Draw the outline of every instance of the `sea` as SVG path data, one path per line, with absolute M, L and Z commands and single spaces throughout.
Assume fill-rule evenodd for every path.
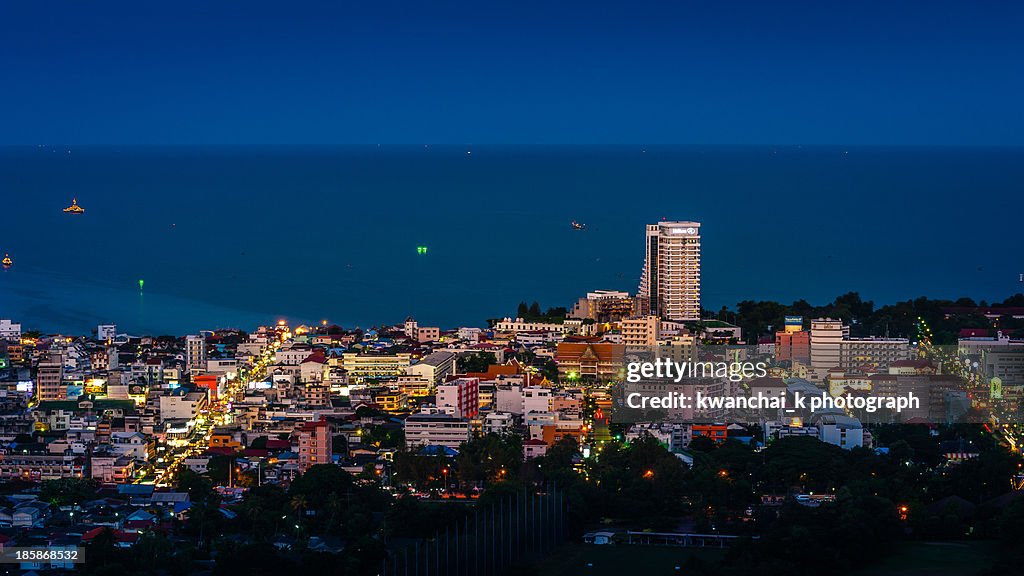
M 96 147 L 48 146 L 0 148 L 0 253 L 9 253 L 15 264 L 0 273 L 0 316 L 48 333 L 87 334 L 100 323 L 115 323 L 128 334 L 180 334 L 231 327 L 248 330 L 283 318 L 294 324 L 328 322 L 350 328 L 401 322 L 407 317 L 444 328 L 485 325 L 486 319 L 514 315 L 519 301 L 569 307 L 589 290 L 614 289 L 635 292 L 644 258 L 644 225 L 665 219 L 701 221 L 704 307 L 714 310 L 745 300 L 807 301 L 819 305 L 852 290 L 880 304 L 921 296 L 998 301 L 1023 290 L 1024 148 L 729 147 L 381 146 L 341 147 Z M 87 211 L 80 216 L 62 212 L 74 198 Z

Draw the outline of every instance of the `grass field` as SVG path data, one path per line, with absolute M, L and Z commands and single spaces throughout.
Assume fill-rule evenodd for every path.
M 855 576 L 959 576 L 975 574 L 990 565 L 995 556 L 996 542 L 911 542 L 903 545 L 881 563 L 855 572 Z

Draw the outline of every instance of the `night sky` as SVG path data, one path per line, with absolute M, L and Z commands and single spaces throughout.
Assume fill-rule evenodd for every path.
M 1024 32 L 1024 4 L 965 2 L 680 1 L 676 2 L 387 2 L 246 2 L 76 2 L 0 2 L 0 144 L 560 144 L 884 144 L 1024 145 Z

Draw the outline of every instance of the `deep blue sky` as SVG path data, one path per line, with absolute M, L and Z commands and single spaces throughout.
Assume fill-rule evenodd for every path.
M 793 2 L 789 1 L 553 2 L 386 2 L 248 2 L 1 2 L 0 16 L 0 144 L 197 144 L 496 143 L 907 144 L 1024 145 L 1024 65 L 1024 5 L 1018 2 Z

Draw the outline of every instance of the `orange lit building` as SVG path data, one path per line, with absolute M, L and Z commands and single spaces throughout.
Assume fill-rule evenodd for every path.
M 303 423 L 298 429 L 299 445 L 299 456 L 298 463 L 300 471 L 304 473 L 312 466 L 322 464 L 327 464 L 331 463 L 332 453 L 331 436 L 328 423 L 324 420 Z
M 570 437 L 580 442 L 583 436 L 583 429 L 577 425 L 573 424 L 565 425 L 561 423 L 557 423 L 553 425 L 545 425 L 541 427 L 542 433 L 541 440 L 550 447 L 566 437 Z
M 559 376 L 570 381 L 577 379 L 595 379 L 601 381 L 613 380 L 619 376 L 623 366 L 625 348 L 622 344 L 579 342 L 562 342 L 557 345 L 557 350 L 555 359 L 558 365 Z
M 775 349 L 776 359 L 780 361 L 797 361 L 807 366 L 810 362 L 810 331 L 780 331 L 776 332 Z
M 408 397 L 405 393 L 388 391 L 374 396 L 374 401 L 384 412 L 398 412 L 408 410 Z
M 240 442 L 236 441 L 231 434 L 215 432 L 211 434 L 208 444 L 209 448 L 228 448 L 234 450 L 241 450 L 242 446 Z
M 211 400 L 216 400 L 218 396 L 218 376 L 211 374 L 193 375 L 193 383 L 199 388 L 209 390 Z
M 727 437 L 727 431 L 728 429 L 726 424 L 695 424 L 691 425 L 691 439 L 695 439 L 699 437 L 708 437 L 717 442 L 724 441 Z

